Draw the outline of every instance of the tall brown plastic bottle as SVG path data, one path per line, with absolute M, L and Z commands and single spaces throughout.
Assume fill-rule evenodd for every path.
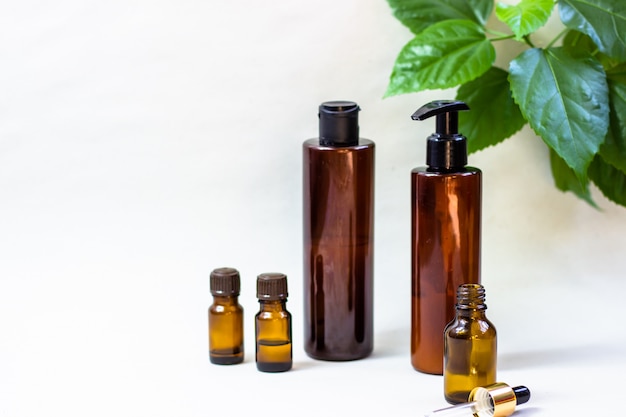
M 367 357 L 373 350 L 373 273 L 374 171 L 375 143 L 371 140 L 359 138 L 358 113 L 360 109 L 356 103 L 347 101 L 332 101 L 320 104 L 319 121 L 320 138 L 306 140 L 303 145 L 303 167 L 304 311 L 305 351 L 312 358 L 324 360 L 353 360 Z
M 480 283 L 480 253 L 482 173 L 479 169 L 467 166 L 467 153 L 466 138 L 458 132 L 458 111 L 470 109 L 465 103 L 457 101 L 434 101 L 418 109 L 411 117 L 415 120 L 423 120 L 436 115 L 437 131 L 428 137 L 427 148 L 427 166 L 412 170 L 412 277 L 411 364 L 417 371 L 432 374 L 443 374 L 444 328 L 454 318 L 457 287 L 466 283 Z

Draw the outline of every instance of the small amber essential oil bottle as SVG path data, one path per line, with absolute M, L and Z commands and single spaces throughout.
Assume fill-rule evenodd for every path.
M 444 332 L 444 394 L 447 401 L 452 404 L 467 402 L 470 392 L 476 387 L 486 386 L 496 382 L 497 342 L 496 328 L 486 317 L 485 291 L 483 286 L 479 284 L 462 284 L 457 291 L 456 316 L 447 326 Z
M 210 290 L 214 300 L 208 311 L 209 333 L 209 356 L 211 363 L 223 365 L 237 364 L 242 362 L 244 358 L 244 352 L 243 309 L 237 300 L 240 293 L 240 275 L 236 269 L 224 267 L 213 270 L 210 276 Z
M 288 294 L 287 287 L 287 276 L 281 273 L 265 273 L 258 276 L 257 281 L 257 296 L 260 306 L 260 310 L 255 317 L 256 351 L 256 358 L 257 370 L 265 372 L 282 372 L 290 370 L 292 366 L 292 332 L 291 315 L 286 308 L 286 303 Z

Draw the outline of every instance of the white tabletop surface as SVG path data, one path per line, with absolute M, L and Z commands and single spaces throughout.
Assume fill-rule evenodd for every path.
M 434 126 L 410 121 L 410 113 L 429 100 L 454 97 L 452 89 L 382 99 L 395 56 L 411 34 L 392 17 L 385 0 L 305 1 L 277 0 L 270 5 L 253 0 L 173 1 L 117 0 L 102 2 L 28 0 L 3 4 L 0 16 L 0 350 L 0 416 L 242 416 L 262 412 L 302 416 L 384 415 L 414 417 L 443 406 L 442 377 L 416 373 L 409 362 L 410 278 L 410 170 L 425 162 L 425 139 Z M 615 404 L 624 396 L 620 377 L 626 373 L 626 334 L 623 330 L 623 302 L 626 291 L 626 209 L 613 204 L 591 187 L 600 210 L 554 188 L 545 146 L 527 127 L 502 144 L 470 156 L 470 163 L 484 170 L 482 278 L 487 291 L 488 315 L 499 331 L 498 379 L 513 385 L 527 385 L 533 393 L 529 403 L 519 408 L 519 416 L 621 415 Z M 368 359 L 344 363 L 321 362 L 307 358 L 302 349 L 301 142 L 317 135 L 317 105 L 331 99 L 353 99 L 361 105 L 361 134 L 376 141 L 375 352 Z M 257 273 L 280 271 L 289 276 L 290 294 L 288 306 L 294 317 L 294 370 L 280 374 L 259 373 L 254 364 L 253 317 L 258 307 L 253 292 Z M 207 316 L 210 270 L 224 265 L 239 268 L 243 279 L 241 300 L 246 314 L 246 361 L 238 366 L 211 366 L 207 352 Z

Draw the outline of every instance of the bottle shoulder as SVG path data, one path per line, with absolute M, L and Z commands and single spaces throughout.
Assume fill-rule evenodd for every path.
M 209 314 L 243 314 L 243 307 L 239 304 L 237 302 L 233 303 L 214 303 L 209 307 Z
M 463 316 L 457 317 L 447 325 L 444 332 L 446 336 L 456 338 L 466 338 L 474 336 L 495 336 L 497 332 L 493 323 L 483 315 L 479 317 Z
M 339 147 L 323 146 L 319 144 L 319 138 L 312 138 L 303 142 L 303 148 L 312 150 L 329 152 L 336 151 L 356 151 L 364 149 L 375 148 L 375 142 L 372 140 L 364 138 L 359 138 L 359 142 L 357 145 L 344 147 Z
M 274 311 L 270 311 L 262 310 L 256 313 L 255 318 L 259 320 L 272 320 L 291 319 L 291 314 L 288 310 Z
M 467 166 L 462 169 L 458 170 L 450 171 L 438 171 L 426 166 L 423 166 L 415 168 L 411 171 L 413 175 L 426 176 L 432 177 L 455 176 L 475 176 L 482 177 L 482 170 L 478 168 L 470 166 Z

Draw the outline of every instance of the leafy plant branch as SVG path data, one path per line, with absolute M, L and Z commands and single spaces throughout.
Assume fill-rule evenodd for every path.
M 459 127 L 468 138 L 469 151 L 474 152 L 500 143 L 517 132 L 527 123 L 549 148 L 549 161 L 556 187 L 560 190 L 572 192 L 594 206 L 589 187 L 592 181 L 607 198 L 626 207 L 626 0 L 522 0 L 513 6 L 488 0 L 387 0 L 396 18 L 413 32 L 414 37 L 400 51 L 391 74 L 386 97 L 426 90 L 458 87 L 456 98 L 468 103 L 473 111 L 460 114 Z M 557 10 L 564 29 L 543 48 L 536 47 L 530 37 L 546 24 L 552 14 Z M 528 47 L 509 62 L 506 70 L 494 65 L 496 54 L 494 42 L 522 42 Z M 511 33 L 506 33 L 487 27 L 487 22 L 494 11 L 497 19 L 506 24 Z

